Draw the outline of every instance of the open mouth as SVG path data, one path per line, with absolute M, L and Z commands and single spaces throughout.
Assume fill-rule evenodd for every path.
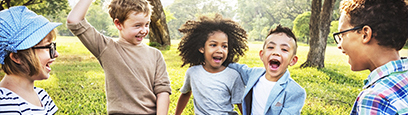
M 279 67 L 281 63 L 279 60 L 273 59 L 269 61 L 270 68 L 275 69 L 279 68 Z
M 214 57 L 213 56 L 213 60 L 217 63 L 220 63 L 222 61 L 222 57 L 218 56 Z

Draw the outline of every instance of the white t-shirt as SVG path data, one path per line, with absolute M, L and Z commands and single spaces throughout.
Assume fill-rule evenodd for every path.
M 188 69 L 185 76 L 185 80 L 184 84 L 180 90 L 181 93 L 186 93 L 192 91 L 194 98 L 194 111 L 196 115 L 238 115 L 234 108 L 233 104 L 238 104 L 242 103 L 242 99 L 245 87 L 239 74 L 237 71 L 227 67 L 227 68 L 220 72 L 216 73 L 210 73 L 205 70 L 201 65 L 196 65 L 198 66 L 193 66 Z
M 263 75 L 256 84 L 253 89 L 252 107 L 252 115 L 263 115 L 264 113 L 266 104 L 269 96 L 272 89 L 276 83 L 277 82 L 268 81 L 265 76 L 266 75 Z
M 30 103 L 25 100 L 10 90 L 3 88 L 0 87 L 0 114 L 3 115 L 14 115 L 18 114 L 23 115 L 50 115 L 55 114 L 58 109 L 57 107 L 51 98 L 48 94 L 44 89 L 34 87 L 35 92 L 37 92 L 38 97 L 41 101 L 42 107 L 37 106 Z

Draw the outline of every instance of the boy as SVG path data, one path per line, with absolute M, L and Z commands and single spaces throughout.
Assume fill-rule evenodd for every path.
M 229 67 L 237 70 L 241 75 L 246 86 L 243 101 L 243 115 L 272 115 L 287 114 L 289 115 L 300 114 L 302 108 L 306 97 L 306 91 L 291 78 L 288 69 L 287 71 L 288 65 L 292 66 L 296 64 L 298 58 L 296 55 L 297 46 L 296 39 L 294 35 L 289 28 L 283 27 L 280 25 L 270 31 L 259 54 L 260 58 L 264 64 L 264 68 L 249 68 L 248 66 L 239 64 L 230 64 Z
M 149 26 L 152 7 L 146 0 L 113 0 L 109 6 L 109 12 L 112 19 L 119 32 L 120 36 L 117 41 L 103 35 L 93 28 L 84 18 L 86 12 L 92 1 L 93 0 L 80 0 L 68 16 L 67 21 L 67 26 L 81 41 L 93 55 L 97 58 L 105 72 L 106 80 L 107 109 L 109 114 L 155 114 L 166 115 L 168 111 L 169 101 L 169 96 L 171 93 L 170 83 L 164 60 L 160 51 L 148 46 L 142 42 L 143 38 L 149 33 Z
M 406 5 L 403 0 L 343 0 L 340 7 L 341 14 L 339 22 L 339 32 L 333 34 L 339 49 L 349 57 L 349 62 L 352 71 L 370 70 L 371 72 L 367 79 L 364 82 L 363 90 L 358 96 L 351 112 L 352 115 L 359 114 L 385 114 L 389 115 L 404 114 L 408 114 L 408 70 L 408 59 L 401 59 L 398 51 L 405 45 L 408 35 L 408 13 Z

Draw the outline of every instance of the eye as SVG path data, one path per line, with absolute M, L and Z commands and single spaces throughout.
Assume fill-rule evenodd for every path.
M 228 48 L 228 46 L 227 45 L 223 45 L 223 48 Z
M 282 51 L 288 52 L 288 49 L 282 49 Z
M 272 46 L 268 46 L 267 49 L 274 49 L 274 47 Z
M 210 44 L 209 46 L 213 47 L 217 46 L 215 44 Z

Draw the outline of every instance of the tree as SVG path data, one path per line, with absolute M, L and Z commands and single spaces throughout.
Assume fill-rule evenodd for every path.
M 0 0 L 0 11 L 6 9 L 7 9 L 13 6 L 22 6 L 20 5 L 26 6 L 31 10 L 37 13 L 38 14 L 51 17 L 54 16 L 55 16 L 61 12 L 67 12 L 69 7 L 68 2 L 68 0 Z
M 306 12 L 297 16 L 296 18 L 293 22 L 293 31 L 296 36 L 298 39 L 298 41 L 301 41 L 308 44 L 309 42 L 309 25 L 311 13 L 309 10 L 308 12 Z
M 158 48 L 161 49 L 165 48 L 166 50 L 171 45 L 170 40 L 169 32 L 166 21 L 166 17 L 164 12 L 163 7 L 160 0 L 148 0 L 153 7 L 153 12 L 151 18 L 150 30 L 149 35 L 149 39 L 150 45 Z
M 330 31 L 330 27 L 331 17 L 332 17 L 335 0 L 324 0 L 323 7 L 322 9 L 321 6 L 321 0 L 312 0 L 312 8 L 310 20 L 310 27 L 309 25 L 310 33 L 310 46 L 309 51 L 306 62 L 305 62 L 299 67 L 314 67 L 323 68 L 324 66 L 324 61 L 325 51 L 327 43 L 327 37 Z
M 225 2 L 225 0 L 174 0 L 174 2 L 165 8 L 168 13 L 172 15 L 175 20 L 170 20 L 168 23 L 171 39 L 180 39 L 182 35 L 178 31 L 182 24 L 186 23 L 189 20 L 194 20 L 199 15 L 212 15 L 216 13 L 222 14 L 221 15 L 225 18 L 233 18 L 235 15 L 235 8 L 234 10 L 230 3 Z

